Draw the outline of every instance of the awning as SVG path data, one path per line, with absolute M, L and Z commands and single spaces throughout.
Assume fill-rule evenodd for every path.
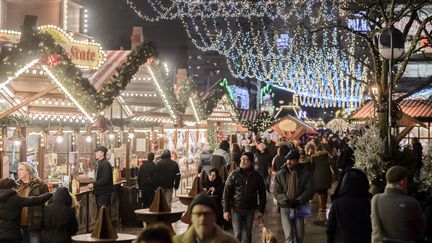
M 413 100 L 404 100 L 399 103 L 399 105 L 403 113 L 404 113 L 411 117 L 419 119 L 428 120 L 432 120 L 432 100 L 422 100 L 417 99 Z M 369 101 L 361 107 L 350 116 L 350 119 L 355 120 L 363 120 L 374 117 L 376 116 L 376 112 L 374 109 L 374 105 L 372 101 Z
M 111 79 L 113 75 L 117 74 L 117 68 L 120 68 L 121 66 L 126 60 L 131 51 L 129 50 L 111 50 L 109 51 L 105 51 L 106 56 L 106 60 L 95 73 L 91 75 L 89 79 L 91 84 L 98 90 L 99 90 L 102 85 L 107 82 Z
M 240 121 L 246 121 L 244 120 L 253 121 L 258 117 L 259 112 L 258 110 L 248 109 L 250 110 L 240 110 Z

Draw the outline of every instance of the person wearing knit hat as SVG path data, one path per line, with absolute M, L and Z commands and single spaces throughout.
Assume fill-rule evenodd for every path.
M 277 201 L 280 209 L 281 220 L 285 238 L 285 242 L 302 242 L 304 234 L 304 215 L 296 214 L 302 206 L 306 205 L 313 196 L 314 192 L 313 191 L 312 178 L 309 169 L 303 164 L 299 164 L 300 154 L 296 149 L 289 151 L 285 158 L 286 162 L 275 176 L 274 193 L 274 197 Z
M 224 212 L 223 216 L 226 221 L 232 219 L 232 223 L 235 237 L 243 242 L 248 243 L 252 243 L 252 228 L 256 210 L 258 210 L 256 216 L 257 220 L 261 219 L 264 213 L 266 204 L 266 192 L 265 183 L 262 175 L 258 171 L 254 169 L 254 154 L 250 152 L 244 152 L 240 158 L 240 164 L 239 168 L 231 172 L 226 181 L 223 194 L 222 203 Z
M 192 201 L 189 206 L 188 211 L 191 217 L 192 224 L 190 228 L 184 233 L 179 235 L 174 236 L 173 241 L 175 243 L 184 243 L 207 242 L 214 242 L 237 243 L 237 239 L 227 233 L 221 228 L 216 224 L 216 216 L 217 206 L 214 200 L 210 197 L 204 192 L 197 195 L 195 197 Z
M 372 242 L 383 242 L 383 238 L 394 239 L 403 242 L 423 242 L 426 225 L 424 216 L 419 202 L 414 198 L 407 195 L 409 171 L 405 168 L 401 166 L 393 166 L 387 170 L 386 175 L 387 184 L 384 193 L 378 194 L 373 197 L 371 203 L 372 237 Z

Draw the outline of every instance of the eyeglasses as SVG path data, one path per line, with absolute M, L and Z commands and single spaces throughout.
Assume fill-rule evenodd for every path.
M 249 161 L 251 160 L 247 157 L 241 157 L 241 160 L 249 160 Z
M 191 214 L 196 216 L 199 217 L 203 216 L 205 217 L 209 217 L 215 215 L 215 213 L 213 212 L 207 211 L 209 212 L 192 212 Z

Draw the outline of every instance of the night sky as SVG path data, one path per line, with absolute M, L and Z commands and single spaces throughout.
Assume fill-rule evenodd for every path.
M 186 57 L 187 43 L 187 37 L 181 24 L 175 21 L 162 21 L 154 23 L 148 23 L 139 18 L 134 11 L 130 9 L 125 0 L 74 0 L 78 3 L 84 6 L 88 11 L 88 35 L 94 37 L 95 41 L 102 44 L 103 48 L 106 50 L 130 49 L 130 38 L 133 26 L 143 26 L 145 39 L 154 42 L 160 54 L 161 59 L 178 67 L 185 67 L 184 61 Z

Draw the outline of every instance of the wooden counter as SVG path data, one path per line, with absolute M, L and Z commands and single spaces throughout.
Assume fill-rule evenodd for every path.
M 78 217 L 78 233 L 76 234 L 81 234 L 91 232 L 94 228 L 96 222 L 97 216 L 97 208 L 95 195 L 92 192 L 87 186 L 83 186 L 85 187 L 80 187 L 80 193 L 75 194 L 77 200 L 80 205 L 80 211 Z M 114 189 L 111 198 L 111 219 L 114 225 L 120 222 L 119 213 L 119 200 L 120 190 L 124 181 L 114 184 Z

